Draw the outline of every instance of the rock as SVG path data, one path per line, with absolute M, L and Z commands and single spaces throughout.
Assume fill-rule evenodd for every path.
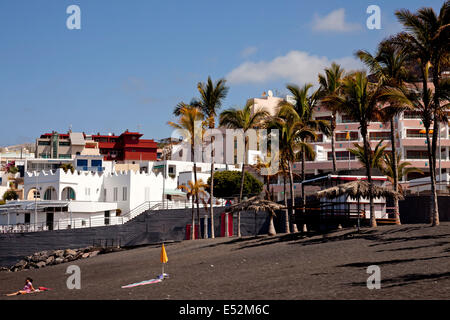
M 42 268 L 46 266 L 46 263 L 43 261 L 41 261 L 36 264 L 37 268 Z
M 41 258 L 39 254 L 34 254 L 31 259 L 32 262 L 36 263 L 41 261 Z
M 19 262 L 14 265 L 14 267 L 21 268 L 23 268 L 27 265 L 27 261 L 25 260 L 20 260 Z
M 45 261 L 49 256 L 50 255 L 48 251 L 43 251 L 39 253 L 40 259 L 41 261 Z
M 64 262 L 69 262 L 74 260 L 74 256 L 70 255 L 68 255 L 64 257 Z
M 60 257 L 59 257 L 55 259 L 54 264 L 59 264 L 64 262 L 64 259 Z
M 55 257 L 55 258 L 59 257 L 63 257 L 64 255 L 64 250 L 55 250 L 53 253 L 53 254 Z
M 74 256 L 78 253 L 74 250 L 70 249 L 66 249 L 64 252 L 64 256 Z
M 32 258 L 31 254 L 30 256 L 25 257 L 25 260 L 28 262 L 30 262 Z
M 89 257 L 94 257 L 98 255 L 100 251 L 96 250 L 98 251 L 94 251 L 89 254 Z
M 52 263 L 55 261 L 55 257 L 54 256 L 50 256 L 46 259 L 45 263 L 48 265 L 54 264 Z
M 85 252 L 87 253 L 83 253 L 81 257 L 83 259 L 87 258 L 91 255 L 90 254 L 89 252 Z
M 82 252 L 84 251 L 78 251 L 76 255 L 74 256 L 74 260 L 80 259 L 84 253 Z
M 9 268 L 5 267 L 0 267 L 0 272 L 4 272 L 9 271 Z

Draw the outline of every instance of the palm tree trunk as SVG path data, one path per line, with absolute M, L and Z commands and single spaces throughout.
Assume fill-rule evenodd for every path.
M 244 136 L 244 154 L 242 168 L 241 184 L 240 187 L 239 204 L 242 200 L 243 195 L 243 191 L 245 176 L 245 166 L 246 160 L 247 140 L 244 134 Z M 238 227 L 237 236 L 240 237 L 241 237 L 240 221 L 240 212 L 238 212 L 238 216 L 237 220 Z
M 290 184 L 291 202 L 291 216 L 292 228 L 292 232 L 296 233 L 298 230 L 297 225 L 295 219 L 295 202 L 294 183 L 292 168 L 292 164 L 290 160 L 288 163 Z
M 274 215 L 270 214 L 270 221 L 268 234 L 269 236 L 273 236 L 276 235 L 276 231 L 274 225 L 273 216 Z
M 287 197 L 286 190 L 286 175 L 284 171 L 283 173 L 283 190 L 284 200 L 284 204 L 286 208 L 288 207 Z M 289 211 L 288 209 L 285 209 L 285 231 L 286 233 L 290 233 L 289 216 Z
M 301 170 L 302 170 L 301 176 L 302 180 L 301 188 L 302 194 L 302 214 L 305 214 L 306 208 L 306 199 L 303 182 L 305 181 L 305 152 L 303 149 L 302 154 L 302 166 Z M 305 223 L 302 227 L 302 229 L 305 233 L 307 231 L 307 227 Z
M 367 127 L 368 126 L 361 126 L 361 132 L 363 137 L 363 141 L 366 161 L 366 173 L 369 185 L 369 195 L 370 219 L 371 227 L 377 227 L 375 212 L 374 208 L 373 189 L 373 183 L 371 173 L 371 165 L 372 161 L 371 152 L 371 148 L 368 140 Z
M 214 142 L 214 137 L 211 137 L 211 176 L 210 195 L 210 210 L 211 230 L 211 238 L 215 239 L 214 224 L 214 214 L 213 203 L 214 175 L 214 148 L 213 150 Z
M 393 169 L 392 167 L 393 173 L 393 177 L 394 183 L 393 187 L 395 192 L 398 192 L 398 175 L 397 160 L 395 142 L 395 134 L 394 121 L 391 117 L 390 122 L 391 129 L 390 131 L 391 145 L 392 155 Z M 397 197 L 394 197 L 394 208 L 395 222 L 398 226 L 399 225 L 401 224 L 399 212 L 399 202 Z
M 191 230 L 191 240 L 194 240 L 195 238 L 195 219 L 194 206 L 195 208 L 194 201 L 194 195 L 192 195 L 192 213 Z
M 437 116 L 437 111 L 440 107 L 439 96 L 439 70 L 437 67 L 433 69 L 433 81 L 435 92 L 433 99 L 434 107 L 434 117 L 433 132 L 432 149 L 433 167 L 435 175 L 434 176 L 434 181 L 436 184 L 436 175 L 437 175 L 436 171 L 437 167 L 436 162 L 437 159 L 436 152 L 438 141 L 438 133 L 440 136 L 439 123 Z M 438 200 L 435 186 L 434 197 L 434 214 L 432 222 L 432 226 L 436 226 L 440 224 L 439 217 L 439 213 Z M 437 152 L 441 153 L 441 149 Z
M 335 138 L 336 120 L 336 112 L 333 112 L 331 123 L 331 139 L 332 157 L 333 173 L 336 173 L 337 169 L 336 161 L 335 142 Z
M 197 182 L 197 168 L 195 158 L 195 154 L 194 145 L 192 142 L 191 147 L 191 152 L 193 159 L 194 178 L 194 183 L 196 186 Z M 199 199 L 198 195 L 199 194 L 195 195 L 197 211 L 197 215 L 198 221 L 199 219 L 200 214 L 199 203 Z M 199 220 L 198 223 L 199 228 L 200 226 L 200 222 Z M 193 227 L 194 229 L 194 226 Z
M 428 155 L 430 165 L 431 199 L 432 204 L 431 208 L 430 217 L 430 223 L 434 226 L 439 225 L 439 216 L 437 199 L 436 188 L 436 183 L 435 170 L 433 162 L 433 157 L 431 149 L 429 134 L 429 126 L 425 127 Z M 438 218 L 436 222 L 436 214 Z

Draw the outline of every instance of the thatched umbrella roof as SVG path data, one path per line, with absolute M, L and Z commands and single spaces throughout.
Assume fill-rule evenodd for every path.
M 276 203 L 275 202 L 263 199 L 258 196 L 253 197 L 248 199 L 240 202 L 229 207 L 231 212 L 250 211 L 268 211 L 275 216 L 275 211 L 278 210 L 287 209 L 284 205 Z
M 319 191 L 315 194 L 319 198 L 324 198 L 333 199 L 343 195 L 347 195 L 354 199 L 361 198 L 369 198 L 369 183 L 365 180 L 356 180 L 350 182 Z M 375 198 L 384 197 L 396 197 L 400 199 L 404 199 L 401 193 L 397 192 L 390 188 L 373 185 L 373 195 Z

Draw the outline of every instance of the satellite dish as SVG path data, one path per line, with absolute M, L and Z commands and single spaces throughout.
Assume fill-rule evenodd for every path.
M 273 97 L 273 94 L 272 90 L 268 90 L 268 95 L 269 97 Z

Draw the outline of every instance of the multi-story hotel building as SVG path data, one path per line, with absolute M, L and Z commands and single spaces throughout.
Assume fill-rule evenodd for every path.
M 394 118 L 396 148 L 399 153 L 402 162 L 410 162 L 412 166 L 416 167 L 422 170 L 425 174 L 411 173 L 404 177 L 403 181 L 429 176 L 429 165 L 424 126 L 418 114 L 412 111 L 406 111 Z M 338 113 L 336 118 L 337 124 L 335 132 L 335 148 L 338 170 L 358 169 L 363 166 L 347 149 L 354 148 L 355 143 L 362 145 L 362 138 L 359 128 L 359 123 L 354 121 L 349 115 Z M 331 138 L 319 133 L 316 141 L 311 142 L 316 152 L 316 159 L 312 161 L 306 161 L 305 168 L 307 179 L 315 175 L 332 171 L 332 155 Z M 450 132 L 448 123 L 440 124 L 440 138 L 438 143 L 437 162 L 437 168 L 442 174 L 450 173 Z M 390 124 L 382 122 L 371 122 L 369 126 L 369 135 L 370 143 L 373 149 L 383 139 L 383 145 L 387 145 L 385 151 L 391 152 L 390 133 Z M 274 97 L 270 94 L 250 100 L 254 110 L 263 108 L 273 115 L 277 112 L 279 104 L 284 98 Z M 314 119 L 330 120 L 332 115 L 330 110 L 323 106 L 316 106 L 314 114 Z M 295 183 L 301 183 L 301 163 L 295 163 L 293 167 Z M 280 181 L 273 185 L 275 193 L 281 194 L 283 187 Z M 296 194 L 300 195 L 300 188 L 296 187 Z M 291 101 L 293 97 L 287 96 L 285 100 Z M 439 144 L 441 151 L 439 155 Z

